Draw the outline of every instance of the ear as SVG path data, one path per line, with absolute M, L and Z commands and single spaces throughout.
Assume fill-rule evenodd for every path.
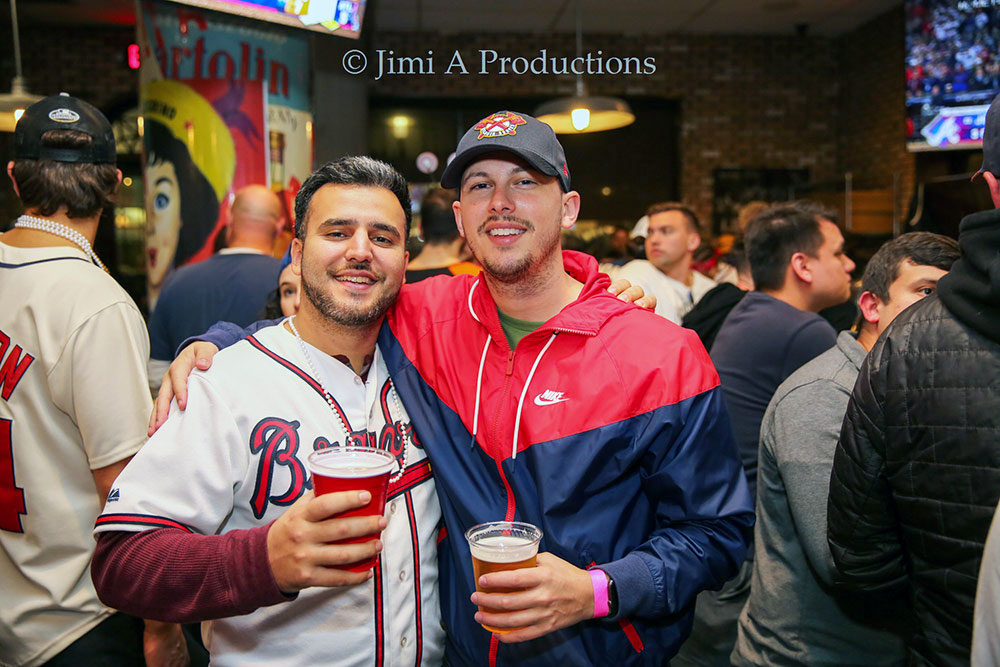
M 461 200 L 453 201 L 453 211 L 459 235 L 463 239 L 466 237 L 462 219 Z
M 860 296 L 858 302 L 858 306 L 865 321 L 876 327 L 880 319 L 880 310 L 883 305 L 879 298 L 869 291 L 864 291 Z
M 301 277 L 301 264 L 303 248 L 303 242 L 297 237 L 292 239 L 291 248 L 291 266 L 294 274 Z
M 9 177 L 11 181 L 16 195 L 20 197 L 18 185 L 13 175 L 13 170 L 14 162 L 9 160 L 7 167 L 7 172 Z
M 578 191 L 571 191 L 564 194 L 562 198 L 562 208 L 561 227 L 564 229 L 570 229 L 575 225 L 580 211 L 581 201 Z
M 812 275 L 810 263 L 810 257 L 805 253 L 801 252 L 797 252 L 792 255 L 790 262 L 790 268 L 795 277 L 801 281 L 808 284 L 812 284 Z
M 996 208 L 1000 208 L 1000 183 L 994 174 L 988 171 L 984 171 L 982 174 L 988 185 L 991 198 Z
M 687 244 L 687 248 L 688 252 L 694 252 L 701 244 L 701 239 L 700 234 L 696 233 L 689 233 L 688 238 Z

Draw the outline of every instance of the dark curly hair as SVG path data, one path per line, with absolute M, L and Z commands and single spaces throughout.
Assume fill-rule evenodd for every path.
M 13 176 L 18 188 L 19 198 L 27 209 L 36 211 L 43 216 L 51 216 L 62 207 L 66 207 L 68 218 L 88 218 L 113 205 L 118 182 L 116 165 L 112 164 L 71 163 L 42 159 L 19 159 L 14 161 Z M 49 148 L 80 149 L 90 145 L 93 140 L 90 135 L 75 130 L 57 129 L 45 132 L 41 139 L 43 145 Z

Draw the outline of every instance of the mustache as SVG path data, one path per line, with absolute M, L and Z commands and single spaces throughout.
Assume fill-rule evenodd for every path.
M 477 230 L 478 233 L 484 233 L 487 225 L 494 222 L 510 222 L 518 224 L 524 227 L 529 231 L 534 231 L 534 226 L 529 220 L 509 215 L 490 215 L 480 225 Z
M 344 266 L 328 269 L 327 272 L 332 278 L 342 271 L 349 270 L 370 272 L 379 280 L 383 279 L 385 276 L 384 272 L 374 270 L 370 262 L 350 262 Z

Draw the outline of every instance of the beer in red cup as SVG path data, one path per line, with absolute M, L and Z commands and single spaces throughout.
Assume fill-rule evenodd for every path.
M 367 505 L 338 514 L 337 517 L 372 516 L 381 516 L 384 512 L 390 475 L 396 463 L 395 457 L 385 450 L 361 446 L 346 446 L 321 449 L 308 454 L 308 462 L 314 485 L 314 492 L 317 497 L 329 493 L 349 491 L 369 491 L 372 499 Z M 340 569 L 355 572 L 362 572 L 374 568 L 377 556 L 344 566 Z M 335 544 L 363 543 L 377 538 L 379 534 L 339 540 Z

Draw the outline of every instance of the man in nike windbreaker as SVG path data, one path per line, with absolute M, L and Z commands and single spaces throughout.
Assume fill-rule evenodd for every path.
M 650 312 L 622 302 L 607 292 L 609 280 L 591 256 L 561 250 L 560 232 L 576 223 L 581 197 L 572 189 L 563 150 L 550 127 L 525 114 L 501 111 L 479 122 L 465 134 L 441 182 L 461 190 L 454 208 L 458 227 L 484 271 L 480 276 L 434 277 L 403 287 L 379 334 L 378 345 L 432 465 L 445 526 L 438 548 L 442 615 L 448 638 L 446 661 L 450 666 L 524 665 L 544 667 L 588 665 L 663 665 L 689 636 L 695 595 L 733 577 L 744 560 L 753 524 L 753 510 L 715 369 L 696 335 Z M 482 587 L 514 589 L 511 593 L 477 594 L 465 531 L 477 523 L 507 519 L 531 522 L 543 531 L 537 567 L 482 576 Z M 233 341 L 229 333 L 217 329 L 202 338 L 222 346 Z M 495 636 L 479 624 L 519 629 Z M 179 378 L 195 365 L 192 354 Z M 477 603 L 499 612 L 479 613 Z
M 481 120 L 464 135 L 441 183 L 461 190 L 454 208 L 459 229 L 483 268 L 482 277 L 432 278 L 403 290 L 379 337 L 379 345 L 432 464 L 448 534 L 439 545 L 442 612 L 448 635 L 447 659 L 450 665 L 660 665 L 673 656 L 690 631 L 694 596 L 733 577 L 744 557 L 753 523 L 753 509 L 734 444 L 717 374 L 697 336 L 647 311 L 623 303 L 607 293 L 608 279 L 590 256 L 561 251 L 560 232 L 576 223 L 581 198 L 572 189 L 563 150 L 550 127 L 524 114 L 502 111 Z M 476 595 L 477 602 L 509 613 L 477 613 L 473 568 L 463 532 L 475 524 L 502 519 L 528 521 L 544 531 L 537 568 L 484 576 L 482 583 L 527 590 L 506 594 Z M 505 635 L 490 635 L 476 619 L 497 627 L 525 627 Z M 606 583 L 586 571 L 593 566 Z

